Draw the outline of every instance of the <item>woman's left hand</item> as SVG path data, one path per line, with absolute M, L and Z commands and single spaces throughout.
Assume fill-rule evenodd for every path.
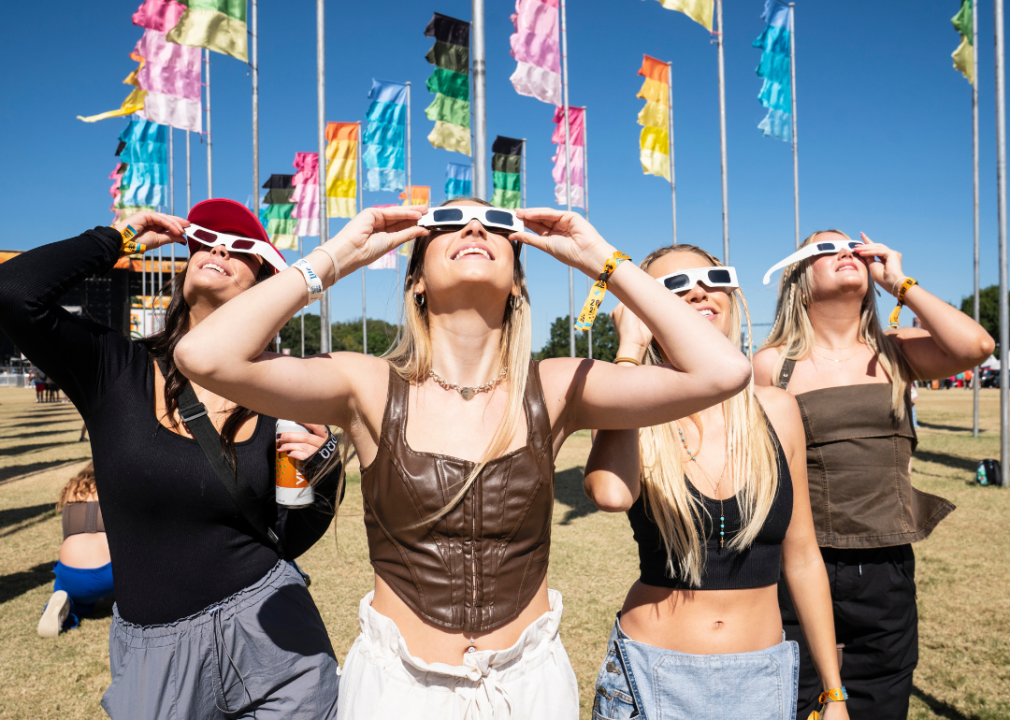
M 325 442 L 329 435 L 329 430 L 325 425 L 303 424 L 311 433 L 288 432 L 277 434 L 276 439 L 277 452 L 286 452 L 293 459 L 304 461 L 314 454 Z
M 861 233 L 861 238 L 865 244 L 854 249 L 855 254 L 867 261 L 870 271 L 875 282 L 892 295 L 896 295 L 900 285 L 906 278 L 901 266 L 902 254 L 882 244 L 871 241 L 865 233 Z
M 577 213 L 546 208 L 528 208 L 515 210 L 517 215 L 532 232 L 517 232 L 510 236 L 510 240 L 518 240 L 544 251 L 566 264 L 580 270 L 595 280 L 603 270 L 604 264 L 614 251 L 613 247 L 605 241 L 591 224 Z

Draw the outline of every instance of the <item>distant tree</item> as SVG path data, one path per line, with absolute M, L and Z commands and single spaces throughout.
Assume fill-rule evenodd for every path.
M 614 326 L 607 314 L 598 314 L 593 326 L 593 358 L 606 361 L 614 361 L 618 348 L 618 339 Z M 549 340 L 538 353 L 534 353 L 537 359 L 543 359 L 555 357 L 566 357 L 570 356 L 569 316 L 563 316 L 556 319 L 551 326 Z M 588 333 L 576 331 L 576 355 L 580 357 L 587 357 Z
M 282 349 L 287 348 L 292 356 L 300 356 L 301 346 L 301 317 L 297 315 L 290 320 L 286 324 L 280 331 Z M 319 315 L 306 313 L 305 318 L 305 356 L 319 354 L 320 348 L 321 323 Z
M 333 323 L 331 327 L 333 351 L 344 351 L 363 352 L 362 325 L 360 320 Z M 368 319 L 368 352 L 372 355 L 382 355 L 387 351 L 396 335 L 398 326 L 379 319 Z M 301 331 L 300 316 L 294 316 L 281 330 L 281 347 L 290 349 L 292 356 L 299 356 L 301 347 Z M 321 325 L 319 316 L 315 314 L 305 314 L 305 356 L 318 354 L 320 350 L 320 334 Z
M 980 290 L 980 323 L 991 336 L 998 341 L 999 333 L 999 285 L 992 285 Z M 974 296 L 970 295 L 962 299 L 960 310 L 970 317 L 974 317 Z

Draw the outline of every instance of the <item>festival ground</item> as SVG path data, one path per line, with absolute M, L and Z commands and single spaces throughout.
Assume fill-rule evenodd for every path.
M 918 403 L 921 443 L 915 456 L 913 479 L 917 487 L 950 498 L 959 508 L 916 550 L 920 617 L 920 656 L 910 717 L 991 720 L 1010 717 L 1010 616 L 1005 609 L 1010 583 L 1004 559 L 1010 555 L 1010 491 L 969 486 L 977 458 L 998 457 L 998 396 L 995 390 L 982 391 L 982 437 L 971 438 L 971 393 L 963 390 L 921 391 Z M 78 442 L 81 420 L 70 404 L 36 404 L 34 391 L 4 388 L 0 390 L 0 689 L 0 718 L 68 720 L 105 717 L 98 703 L 109 679 L 107 638 L 112 604 L 105 603 L 79 628 L 50 641 L 36 635 L 36 622 L 52 588 L 52 567 L 61 538 L 60 519 L 53 508 L 61 486 L 91 454 L 88 442 Z M 580 681 L 583 718 L 590 718 L 595 678 L 612 619 L 637 571 L 637 558 L 626 517 L 598 512 L 582 492 L 582 469 L 589 449 L 589 437 L 582 433 L 567 442 L 558 460 L 550 584 L 562 592 L 566 609 L 561 633 Z M 356 614 L 359 599 L 371 588 L 358 475 L 351 469 L 347 496 L 339 514 L 337 536 L 329 533 L 299 561 L 312 578 L 311 591 L 327 625 L 338 657 L 343 658 L 358 632 Z

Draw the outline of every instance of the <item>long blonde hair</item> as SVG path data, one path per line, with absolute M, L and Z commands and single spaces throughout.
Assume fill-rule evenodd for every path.
M 700 587 L 707 549 L 703 546 L 698 528 L 711 517 L 700 498 L 690 490 L 676 422 L 641 429 L 639 433 L 642 490 L 647 510 L 659 529 L 667 555 L 667 570 L 670 575 L 684 579 L 693 587 Z M 739 552 L 751 546 L 767 518 L 777 493 L 779 481 L 778 446 L 765 415 L 754 395 L 753 378 L 748 388 L 722 403 L 727 439 L 727 472 L 738 498 L 741 518 L 741 529 L 729 542 L 729 549 Z M 729 337 L 739 346 L 744 319 L 750 336 L 750 318 L 746 300 L 738 287 L 731 292 Z M 723 266 L 719 260 L 698 246 L 680 244 L 661 248 L 648 255 L 641 263 L 643 271 L 661 257 L 674 252 L 690 252 L 702 257 L 714 266 Z M 646 361 L 651 364 L 663 361 L 654 342 Z M 703 429 L 699 416 L 690 417 L 703 437 Z
M 760 349 L 778 348 L 780 356 L 773 371 L 773 381 L 777 385 L 783 364 L 787 359 L 802 360 L 810 356 L 813 351 L 815 339 L 807 308 L 813 296 L 813 273 L 812 266 L 814 257 L 794 264 L 784 270 L 780 282 L 775 319 L 771 332 Z M 890 379 L 892 386 L 892 413 L 896 419 L 903 419 L 906 411 L 904 399 L 913 373 L 895 340 L 884 332 L 876 312 L 876 286 L 871 273 L 867 272 L 868 284 L 860 307 L 859 340 L 869 347 Z M 816 231 L 803 241 L 801 247 L 814 243 L 819 234 L 832 233 L 850 239 L 845 233 L 839 230 Z
M 522 412 L 531 355 L 531 314 L 529 308 L 529 298 L 519 252 L 515 251 L 513 268 L 513 284 L 519 294 L 510 295 L 502 320 L 502 334 L 499 349 L 498 368 L 507 368 L 506 384 L 508 395 L 506 409 L 486 450 L 455 496 L 440 511 L 420 522 L 424 524 L 436 521 L 452 510 L 464 497 L 488 462 L 502 454 L 510 443 L 517 429 Z M 432 351 L 429 327 L 428 305 L 423 297 L 414 297 L 414 285 L 423 277 L 426 242 L 421 239 L 414 243 L 403 288 L 403 315 L 401 326 L 393 345 L 384 357 L 399 376 L 410 383 L 420 384 L 426 381 L 432 368 Z M 455 198 L 442 206 L 469 200 L 490 207 L 490 203 L 474 198 Z

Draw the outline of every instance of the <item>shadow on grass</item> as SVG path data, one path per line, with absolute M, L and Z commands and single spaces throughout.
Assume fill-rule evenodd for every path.
M 0 576 L 0 605 L 36 588 L 53 582 L 55 578 L 53 571 L 53 561 L 48 561 L 39 564 L 27 570 Z
M 913 686 L 911 694 L 928 706 L 931 711 L 937 716 L 949 720 L 979 720 L 978 715 L 966 715 L 960 712 L 957 708 L 926 693 L 917 687 Z
M 5 426 L 0 426 L 0 436 L 2 436 L 2 431 L 7 428 L 22 429 L 20 428 L 50 426 L 64 423 L 75 422 L 79 420 L 79 416 L 75 415 L 69 415 L 65 417 L 54 417 L 48 420 L 39 420 L 32 422 L 25 422 L 17 423 Z
M 570 525 L 573 521 L 599 511 L 594 504 L 586 495 L 584 491 L 584 467 L 579 466 L 555 474 L 555 499 L 569 507 L 560 523 L 562 525 Z
M 953 432 L 971 432 L 972 428 L 970 425 L 966 426 L 957 426 L 932 423 L 919 420 L 918 424 L 920 427 L 932 430 L 937 430 Z M 985 429 L 980 427 L 980 434 L 985 432 Z
M 17 445 L 5 448 L 0 448 L 0 457 L 18 455 L 34 452 L 69 444 L 75 444 L 79 441 L 75 440 L 56 442 Z
M 16 480 L 24 479 L 32 475 L 59 467 L 76 465 L 87 461 L 90 457 L 83 457 L 78 459 L 68 460 L 61 460 L 43 461 L 0 468 L 0 485 Z
M 13 508 L 4 510 L 0 510 L 0 529 L 8 527 L 39 516 L 54 512 L 55 503 L 46 503 L 27 507 Z
M 953 469 L 974 472 L 978 463 L 977 461 L 948 454 L 921 450 L 917 450 L 913 455 L 913 463 L 921 461 L 935 463 Z
M 53 431 L 43 430 L 29 430 L 24 432 L 8 434 L 3 433 L 3 428 L 0 428 L 0 441 L 27 438 L 38 438 L 58 434 L 77 432 L 77 429 L 69 429 Z

